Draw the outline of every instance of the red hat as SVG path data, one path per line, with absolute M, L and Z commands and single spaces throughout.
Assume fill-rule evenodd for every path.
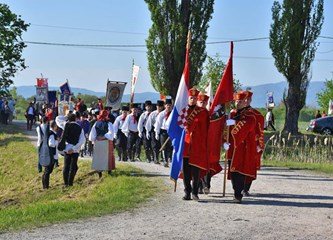
M 239 91 L 233 95 L 233 99 L 236 100 L 244 100 L 248 98 L 251 98 L 253 94 L 253 93 L 247 90 L 245 91 Z
M 198 101 L 203 101 L 208 102 L 209 98 L 209 96 L 204 93 L 200 92 L 198 96 Z
M 199 95 L 199 91 L 194 87 L 188 90 L 188 96 L 193 96 L 197 97 Z

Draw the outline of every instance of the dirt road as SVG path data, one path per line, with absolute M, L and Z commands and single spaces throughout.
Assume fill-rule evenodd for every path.
M 139 162 L 129 163 L 141 168 L 158 181 L 163 181 L 165 187 L 162 194 L 135 210 L 114 215 L 100 217 L 64 224 L 59 224 L 27 231 L 2 234 L 0 239 L 193 239 L 289 239 L 333 239 L 333 177 L 315 174 L 311 172 L 265 167 L 259 172 L 258 179 L 253 184 L 250 197 L 245 197 L 242 204 L 236 204 L 232 202 L 232 191 L 230 182 L 227 183 L 227 196 L 222 197 L 223 174 L 218 174 L 212 178 L 212 186 L 210 195 L 199 195 L 201 201 L 182 201 L 183 189 L 182 182 L 178 180 L 178 188 L 176 193 L 173 192 L 173 184 L 168 177 L 169 169 L 159 165 Z

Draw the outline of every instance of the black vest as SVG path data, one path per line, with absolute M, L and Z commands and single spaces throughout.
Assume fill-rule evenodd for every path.
M 67 131 L 66 138 L 66 142 L 70 143 L 68 144 L 76 145 L 79 141 L 80 136 L 82 129 L 78 124 L 74 122 L 71 122 L 66 124 Z

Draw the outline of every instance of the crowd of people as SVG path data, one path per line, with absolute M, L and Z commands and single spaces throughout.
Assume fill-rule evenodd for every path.
M 140 109 L 138 103 L 122 106 L 119 112 L 103 106 L 99 99 L 95 108 L 88 110 L 85 105 L 83 100 L 78 99 L 74 112 L 70 112 L 67 116 L 58 116 L 54 119 L 49 119 L 45 114 L 40 125 L 37 129 L 38 136 L 39 172 L 43 166 L 45 170 L 42 178 L 44 188 L 49 188 L 49 177 L 54 167 L 58 165 L 58 152 L 64 155 L 63 177 L 65 186 L 72 186 L 78 169 L 77 163 L 79 156 L 87 155 L 92 156 L 92 168 L 102 177 L 103 170 L 110 175 L 115 167 L 115 151 L 119 161 L 142 161 L 141 149 L 143 144 L 145 158 L 143 160 L 168 167 L 172 160 L 173 147 L 168 135 L 169 123 L 168 119 L 173 108 L 171 99 L 157 100 L 155 111 L 150 100 L 145 101 L 144 106 L 145 110 Z M 224 147 L 229 165 L 228 172 L 228 177 L 231 181 L 234 191 L 234 201 L 240 203 L 244 195 L 248 196 L 252 181 L 256 179 L 257 170 L 260 169 L 260 157 L 264 147 L 263 133 L 265 120 L 262 114 L 250 106 L 252 98 L 252 91 L 241 91 L 234 94 L 235 109 L 231 111 L 230 117 L 226 122 L 229 130 L 224 136 Z M 212 171 L 207 154 L 208 129 L 210 121 L 207 106 L 209 97 L 193 88 L 188 91 L 189 96 L 186 117 L 183 160 L 181 176 L 183 180 L 185 194 L 182 200 L 199 200 L 199 193 L 209 193 L 211 177 L 219 172 L 222 168 Z M 27 115 L 34 111 L 33 106 L 28 106 Z
M 0 97 L 0 123 L 3 124 L 8 125 L 6 124 L 11 124 L 16 115 L 15 109 L 16 101 L 11 97 Z

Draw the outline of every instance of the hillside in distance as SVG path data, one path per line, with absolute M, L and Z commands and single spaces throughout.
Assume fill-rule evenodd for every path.
M 254 86 L 243 86 L 243 89 L 250 87 L 253 94 L 254 92 L 251 106 L 256 107 L 266 107 L 267 92 L 273 92 L 273 96 L 275 104 L 277 105 L 281 103 L 283 95 L 283 93 L 287 87 L 287 82 L 279 82 L 277 83 L 271 83 Z M 310 82 L 307 94 L 306 103 L 307 106 L 317 108 L 318 106 L 316 98 L 316 94 L 324 89 L 325 86 L 323 81 L 314 81 Z M 148 99 L 154 102 L 156 102 L 160 97 L 159 93 L 155 92 L 144 92 L 142 93 L 135 93 L 134 100 L 136 102 L 143 102 Z M 25 98 L 27 98 L 35 95 L 36 91 L 35 86 L 17 86 L 17 93 Z M 76 96 L 78 93 L 100 97 L 105 96 L 105 92 L 96 92 L 88 89 L 71 87 L 71 89 Z M 129 94 L 124 94 L 122 102 L 129 102 L 130 96 Z M 54 90 L 59 91 L 59 87 L 49 87 L 49 90 Z

